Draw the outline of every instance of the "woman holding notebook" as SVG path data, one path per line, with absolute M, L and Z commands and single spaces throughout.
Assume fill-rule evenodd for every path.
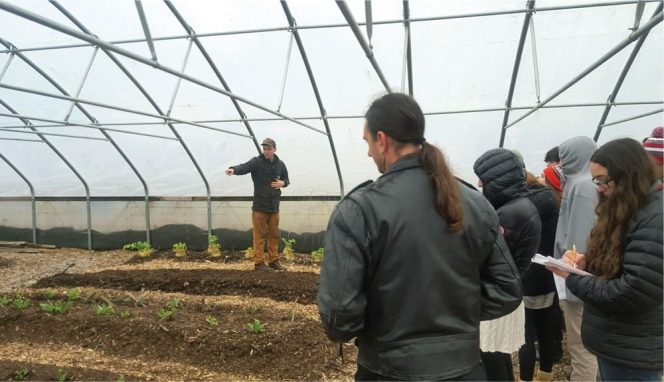
M 591 232 L 585 254 L 567 251 L 562 260 L 593 275 L 571 274 L 552 267 L 547 268 L 565 279 L 567 288 L 584 302 L 585 307 L 581 332 L 583 344 L 589 351 L 597 356 L 600 380 L 605 381 L 649 380 L 662 381 L 663 338 L 662 302 L 663 294 L 663 216 L 662 190 L 657 190 L 660 183 L 653 171 L 646 152 L 637 141 L 626 138 L 610 141 L 597 150 L 591 158 L 591 172 L 600 197 L 596 209 L 597 221 Z

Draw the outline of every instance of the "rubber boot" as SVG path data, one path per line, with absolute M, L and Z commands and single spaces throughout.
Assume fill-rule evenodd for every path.
M 538 370 L 536 375 L 535 377 L 535 381 L 552 381 L 553 379 L 553 373 L 551 372 L 544 372 L 540 370 Z

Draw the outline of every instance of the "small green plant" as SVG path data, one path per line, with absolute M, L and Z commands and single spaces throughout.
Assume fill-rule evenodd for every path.
M 56 373 L 56 378 L 58 382 L 62 382 L 70 380 L 69 379 L 69 375 L 62 369 L 58 369 Z
M 63 302 L 65 301 L 59 301 L 53 302 L 49 301 L 46 303 L 40 303 L 41 310 L 42 310 L 48 313 L 60 314 L 64 314 L 70 309 L 73 304 L 71 301 Z
M 295 258 L 294 254 L 293 245 L 294 244 L 296 243 L 295 239 L 291 239 L 281 238 L 281 239 L 285 246 L 282 252 L 286 259 L 290 261 L 291 261 Z
M 168 307 L 172 310 L 174 310 L 180 306 L 181 302 L 179 299 L 173 299 L 168 302 Z
M 252 315 L 258 312 L 259 311 L 259 307 L 255 305 L 251 305 L 246 308 L 247 313 L 252 314 Z
M 260 321 L 261 320 L 256 319 L 251 323 L 247 324 L 247 327 L 253 332 L 258 334 L 263 332 L 265 324 Z
M 217 318 L 211 315 L 208 315 L 205 320 L 206 320 L 207 323 L 212 326 L 216 326 L 218 325 L 218 321 Z
M 118 382 L 125 382 L 125 379 L 123 375 L 122 375 L 115 381 Z
M 50 289 L 46 289 L 43 293 L 44 297 L 46 297 L 46 299 L 53 299 L 54 295 L 55 297 L 55 293 L 54 291 Z
M 18 295 L 14 298 L 13 303 L 15 308 L 19 310 L 23 310 L 27 308 L 31 303 L 29 299 L 22 296 Z
M 311 254 L 314 259 L 318 261 L 322 260 L 324 253 L 324 248 L 319 248 L 319 249 L 312 251 Z
M 175 253 L 176 257 L 183 257 L 185 256 L 187 251 L 187 247 L 186 243 L 182 242 L 178 242 L 178 243 L 173 244 L 172 248 Z
M 127 244 L 123 246 L 123 249 L 128 250 L 134 250 L 138 251 L 139 256 L 143 257 L 148 256 L 152 253 L 153 250 L 148 242 L 144 241 L 137 241 L 139 242 L 135 242 Z
M 162 321 L 171 320 L 173 316 L 174 312 L 173 310 L 162 308 L 160 308 L 160 309 L 157 313 L 159 317 L 159 321 Z
M 80 298 L 81 290 L 79 287 L 72 289 L 65 292 L 66 295 L 68 300 L 70 301 L 74 301 Z
M 127 310 L 125 310 L 120 313 L 120 317 L 125 318 L 131 317 L 130 316 L 130 312 Z
M 106 304 L 96 305 L 95 310 L 96 315 L 103 316 L 108 315 L 114 313 L 115 310 L 113 305 L 109 303 L 104 303 Z
M 16 380 L 20 381 L 24 380 L 28 377 L 30 376 L 30 371 L 26 368 L 25 367 L 15 371 L 14 375 Z
M 209 235 L 208 238 L 208 253 L 213 257 L 217 257 L 221 256 L 221 252 L 219 243 L 218 242 L 219 238 L 215 235 Z
M 254 255 L 253 247 L 248 247 L 245 251 L 245 258 L 252 259 L 253 259 Z
M 13 301 L 12 299 L 4 296 L 0 296 L 0 306 L 5 306 L 9 304 Z
M 151 249 L 150 244 L 149 244 L 145 241 L 137 241 L 139 242 L 135 242 L 124 245 L 123 248 L 125 250 L 134 250 L 139 251 L 149 249 Z

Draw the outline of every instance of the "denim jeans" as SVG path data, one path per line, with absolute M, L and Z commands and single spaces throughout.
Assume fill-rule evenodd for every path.
M 662 370 L 652 370 L 631 368 L 619 365 L 609 361 L 601 357 L 597 357 L 600 381 L 652 381 L 661 382 Z

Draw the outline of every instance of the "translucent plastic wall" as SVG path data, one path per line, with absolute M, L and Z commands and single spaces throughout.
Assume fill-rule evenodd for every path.
M 267 136 L 277 141 L 277 155 L 287 164 L 292 184 L 284 190 L 282 229 L 295 235 L 316 234 L 319 242 L 335 200 L 363 181 L 379 176 L 362 140 L 363 114 L 372 100 L 389 90 L 413 93 L 427 115 L 426 140 L 443 148 L 458 176 L 474 184 L 473 161 L 486 150 L 499 146 L 519 150 L 532 173 L 542 171 L 544 152 L 575 135 L 597 136 L 598 144 L 623 135 L 640 140 L 662 122 L 664 71 L 661 1 L 424 1 L 267 1 L 129 1 L 51 1 L 0 1 L 0 219 L 0 239 L 32 238 L 32 227 L 39 229 L 42 241 L 54 240 L 43 232 L 63 227 L 88 236 L 93 230 L 97 238 L 92 247 L 105 247 L 103 236 L 130 232 L 138 238 L 166 226 L 177 227 L 163 235 L 174 241 L 191 226 L 201 244 L 210 231 L 247 240 L 252 190 L 250 177 L 225 177 L 224 169 L 258 155 L 258 144 Z M 35 197 L 34 220 L 31 187 Z

